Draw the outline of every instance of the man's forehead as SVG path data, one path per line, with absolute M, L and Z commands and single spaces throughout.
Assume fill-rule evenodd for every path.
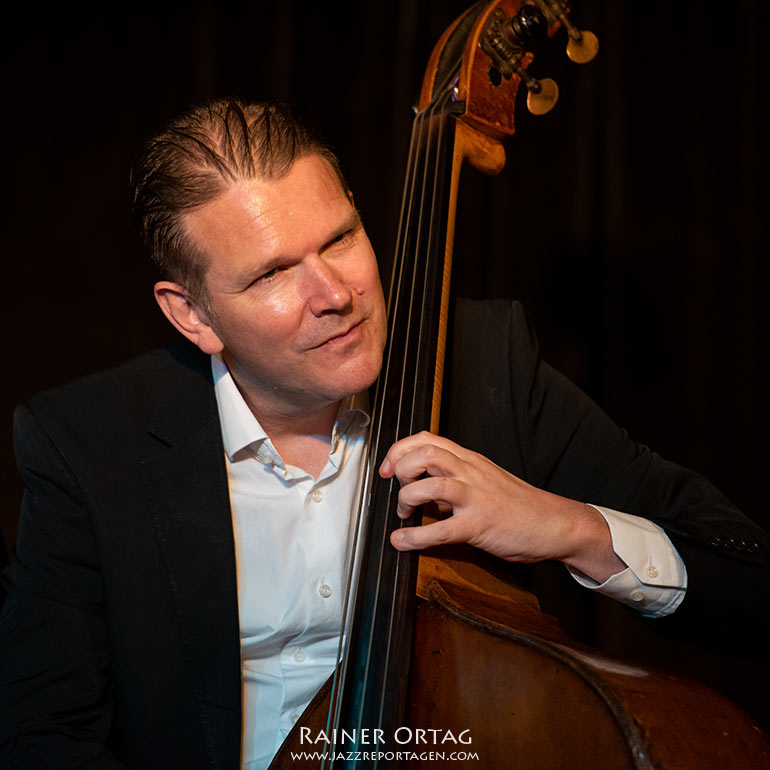
M 214 200 L 188 213 L 185 219 L 185 229 L 210 263 L 220 261 L 220 255 L 226 254 L 236 257 L 243 252 L 266 259 L 279 258 L 284 251 L 320 248 L 325 240 L 337 236 L 339 229 L 354 226 L 358 220 L 358 215 L 341 181 L 328 161 L 319 155 L 308 155 L 297 159 L 284 175 L 272 178 L 262 177 L 231 182 Z
M 348 203 L 349 197 L 340 180 L 327 160 L 320 155 L 309 155 L 296 159 L 284 174 L 268 177 L 262 176 L 230 182 L 210 204 L 220 209 L 229 208 L 255 218 L 264 217 L 279 210 L 286 215 L 308 216 L 307 203 L 337 202 Z

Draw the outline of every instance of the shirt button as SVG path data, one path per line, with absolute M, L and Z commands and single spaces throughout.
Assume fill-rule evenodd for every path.
M 320 585 L 319 590 L 319 594 L 324 598 L 329 598 L 332 593 L 332 589 L 329 585 L 324 583 Z
M 640 602 L 644 600 L 645 596 L 643 591 L 639 589 L 635 589 L 630 593 L 630 597 L 632 601 L 636 602 Z
M 655 578 L 659 575 L 659 571 L 656 567 L 652 565 L 648 565 L 645 569 L 647 576 L 651 578 Z
M 294 651 L 293 656 L 296 662 L 303 662 L 306 658 L 306 654 L 303 648 L 297 647 Z
M 293 711 L 290 715 L 290 719 L 292 723 L 296 723 L 296 722 L 299 718 L 299 714 L 295 711 Z
M 316 489 L 310 494 L 311 500 L 317 503 L 321 502 L 324 496 L 322 490 Z

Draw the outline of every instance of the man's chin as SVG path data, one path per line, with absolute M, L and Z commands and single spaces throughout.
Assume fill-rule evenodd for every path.
M 335 372 L 336 376 L 330 381 L 328 377 L 329 372 L 325 373 L 327 377 L 326 393 L 334 400 L 340 400 L 348 396 L 364 391 L 376 382 L 380 369 L 379 361 L 376 365 L 371 365 L 355 367 L 342 366 Z

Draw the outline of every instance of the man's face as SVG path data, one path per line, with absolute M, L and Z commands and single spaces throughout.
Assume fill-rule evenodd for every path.
M 353 204 L 327 162 L 314 154 L 297 160 L 282 179 L 254 180 L 234 184 L 216 200 L 187 215 L 186 228 L 208 259 L 206 286 L 210 300 L 209 323 L 213 341 L 205 352 L 221 352 L 252 409 L 288 414 L 324 406 L 369 386 L 379 373 L 386 332 L 385 307 L 375 256 Z

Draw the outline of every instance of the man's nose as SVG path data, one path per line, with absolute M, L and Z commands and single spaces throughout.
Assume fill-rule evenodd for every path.
M 352 301 L 352 291 L 342 275 L 322 257 L 313 257 L 308 263 L 307 285 L 309 306 L 314 315 L 321 315 L 328 312 L 340 312 L 350 305 Z

